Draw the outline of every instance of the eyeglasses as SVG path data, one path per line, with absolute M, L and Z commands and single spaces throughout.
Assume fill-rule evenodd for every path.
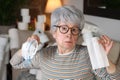
M 60 26 L 54 25 L 54 27 L 58 27 L 60 32 L 64 34 L 66 34 L 69 30 L 70 29 L 72 34 L 74 35 L 78 35 L 81 31 L 78 27 L 74 27 L 70 28 L 66 25 L 62 25 Z

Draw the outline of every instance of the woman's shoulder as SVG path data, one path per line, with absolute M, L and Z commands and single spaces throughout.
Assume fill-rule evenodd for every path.
M 56 51 L 57 50 L 57 46 L 49 46 L 47 47 L 46 47 L 41 50 L 43 53 L 48 53 L 46 54 L 51 53 L 52 53 Z
M 55 45 L 53 46 L 49 46 L 44 48 L 44 49 L 49 51 L 50 50 L 56 50 L 57 48 L 57 46 Z
M 80 45 L 76 45 L 75 50 L 77 52 L 79 52 L 79 54 L 89 55 L 88 54 L 87 46 Z
M 47 57 L 47 58 L 51 56 L 53 56 L 53 53 L 54 55 L 57 49 L 57 46 L 48 46 L 50 47 L 46 47 L 40 50 L 40 53 L 41 57 Z
M 79 50 L 87 50 L 87 46 L 82 45 L 78 45 L 78 43 L 75 48 Z

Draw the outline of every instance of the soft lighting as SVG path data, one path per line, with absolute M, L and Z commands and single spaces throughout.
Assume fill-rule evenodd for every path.
M 62 6 L 61 1 L 62 0 L 48 0 L 45 11 L 46 13 L 50 13 L 55 9 L 61 6 Z

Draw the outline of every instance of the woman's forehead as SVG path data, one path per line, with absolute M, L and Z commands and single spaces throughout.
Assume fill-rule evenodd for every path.
M 59 25 L 66 25 L 71 27 L 76 26 L 78 26 L 74 23 L 64 22 L 60 22 Z

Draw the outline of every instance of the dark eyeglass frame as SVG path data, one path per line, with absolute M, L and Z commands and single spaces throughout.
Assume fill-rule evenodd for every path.
M 75 27 L 79 29 L 78 30 L 79 32 L 75 34 L 74 34 L 73 29 L 75 28 L 72 28 L 74 27 L 70 28 L 66 25 L 62 25 L 58 26 L 59 25 L 54 25 L 54 27 L 58 27 L 60 32 L 63 34 L 65 34 L 70 30 L 72 34 L 73 35 L 79 35 L 81 31 L 82 30 L 77 27 Z M 69 29 L 65 32 L 62 32 L 60 28 L 63 26 L 65 26 Z

